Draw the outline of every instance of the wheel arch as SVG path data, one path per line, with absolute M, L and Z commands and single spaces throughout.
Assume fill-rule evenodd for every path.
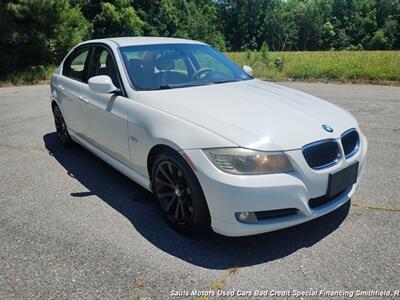
M 180 167 L 182 171 L 187 173 L 188 178 L 187 179 L 191 182 L 190 185 L 193 189 L 191 190 L 198 200 L 196 206 L 197 216 L 195 220 L 198 227 L 193 230 L 186 233 L 197 234 L 203 232 L 210 229 L 211 223 L 211 216 L 209 207 L 202 187 L 196 174 L 196 171 L 186 156 L 185 153 L 172 147 L 165 144 L 157 144 L 152 147 L 148 154 L 147 165 L 148 170 L 150 179 L 151 186 L 151 190 L 156 193 L 152 186 L 153 176 L 155 176 L 151 174 L 154 167 L 154 162 L 156 162 L 156 157 L 161 153 L 170 153 L 171 158 L 175 158 L 175 162 L 178 158 L 187 168 L 185 171 L 185 166 Z M 161 160 L 165 158 L 161 158 Z
M 169 145 L 166 143 L 158 143 L 151 148 L 147 156 L 147 166 L 148 174 L 151 182 L 151 178 L 152 174 L 151 174 L 154 161 L 158 154 L 165 152 L 172 152 L 179 153 L 179 151 L 170 145 Z

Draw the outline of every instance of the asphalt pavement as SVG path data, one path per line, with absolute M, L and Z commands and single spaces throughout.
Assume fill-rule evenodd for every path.
M 190 238 L 182 236 L 167 227 L 151 194 L 79 146 L 69 149 L 63 148 L 57 140 L 50 108 L 49 87 L 45 85 L 0 88 L 0 299 L 61 298 L 71 299 L 94 298 L 166 299 L 195 290 L 211 294 L 219 291 L 275 291 L 314 291 L 400 290 L 400 87 L 365 85 L 309 83 L 281 83 L 287 86 L 313 94 L 345 108 L 355 115 L 369 142 L 367 165 L 363 180 L 351 203 L 324 217 L 302 225 L 272 233 L 240 238 L 230 238 L 211 233 L 202 237 Z

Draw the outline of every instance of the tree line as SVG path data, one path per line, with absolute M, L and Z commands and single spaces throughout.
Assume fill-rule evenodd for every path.
M 33 65 L 57 64 L 71 47 L 84 40 L 92 38 L 147 35 L 180 37 L 201 40 L 223 51 L 240 51 L 266 49 L 279 51 L 330 50 L 387 50 L 400 48 L 400 0 L 150 0 L 116 0 L 106 1 L 84 0 L 2 0 L 0 7 L 0 77 L 14 70 L 23 69 Z

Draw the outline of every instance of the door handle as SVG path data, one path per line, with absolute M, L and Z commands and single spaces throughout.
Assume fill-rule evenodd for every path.
M 60 90 L 64 90 L 64 88 L 63 84 L 59 84 L 58 87 Z
M 83 96 L 79 96 L 79 99 L 84 102 L 87 103 L 88 103 L 88 99 L 87 98 Z

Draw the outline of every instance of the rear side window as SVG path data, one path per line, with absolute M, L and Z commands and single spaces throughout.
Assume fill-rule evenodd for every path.
M 85 67 L 89 52 L 89 48 L 84 48 L 86 49 L 78 49 L 69 55 L 64 64 L 63 69 L 63 75 L 70 78 L 80 81 L 84 80 Z

